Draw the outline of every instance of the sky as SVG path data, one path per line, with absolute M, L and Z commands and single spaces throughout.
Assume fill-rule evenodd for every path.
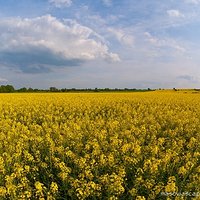
M 50 0 L 0 0 L 0 85 L 11 84 L 16 88 L 25 87 L 39 88 L 43 89 L 51 87 L 64 88 L 169 88 L 200 88 L 200 0 L 169 0 L 165 1 L 151 0 Z

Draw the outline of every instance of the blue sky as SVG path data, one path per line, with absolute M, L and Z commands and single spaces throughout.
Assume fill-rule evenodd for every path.
M 12 84 L 17 88 L 21 87 L 48 88 L 52 86 L 60 88 L 70 88 L 74 87 L 79 88 L 92 88 L 99 87 L 122 88 L 126 87 L 131 88 L 200 88 L 200 82 L 200 0 L 170 0 L 166 1 L 144 0 L 97 0 L 95 1 L 89 0 L 0 0 L 0 84 Z

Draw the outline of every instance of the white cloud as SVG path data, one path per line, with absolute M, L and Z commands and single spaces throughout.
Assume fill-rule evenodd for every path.
M 44 72 L 51 70 L 55 66 L 70 66 L 79 65 L 84 62 L 92 60 L 100 59 L 112 61 L 119 61 L 118 55 L 110 52 L 108 46 L 104 43 L 99 35 L 89 28 L 81 25 L 75 21 L 69 20 L 60 21 L 56 18 L 49 15 L 28 19 L 17 18 L 1 19 L 0 22 L 0 65 L 18 68 L 22 71 L 31 73 Z
M 186 49 L 177 43 L 174 39 L 166 38 L 162 39 L 152 36 L 149 32 L 145 32 L 144 34 L 146 37 L 148 42 L 153 45 L 159 48 L 166 48 L 166 47 L 176 50 L 178 52 L 183 53 L 187 50 Z
M 124 30 L 115 28 L 108 28 L 108 30 L 112 35 L 113 36 L 123 45 L 129 46 L 133 46 L 134 44 L 134 37 L 133 35 L 129 33 Z
M 0 78 L 0 82 L 8 82 L 8 80 L 4 78 Z
M 70 7 L 72 3 L 72 1 L 70 0 L 49 0 L 49 2 L 53 4 L 55 7 L 59 8 L 66 7 Z
M 167 10 L 167 14 L 171 17 L 184 17 L 184 15 L 178 10 Z
M 112 0 L 103 0 L 103 4 L 108 7 L 112 6 Z
M 200 78 L 199 80 L 199 77 L 190 75 L 185 74 L 187 75 L 181 75 L 176 77 L 179 79 L 186 80 L 187 81 L 196 83 L 199 82 Z
M 195 4 L 196 5 L 200 3 L 200 0 L 185 0 L 186 3 Z

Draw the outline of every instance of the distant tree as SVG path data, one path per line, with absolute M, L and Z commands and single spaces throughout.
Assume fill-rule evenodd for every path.
M 57 92 L 59 90 L 55 87 L 51 87 L 49 88 L 50 92 Z
M 11 85 L 1 85 L 0 88 L 0 92 L 3 93 L 11 93 L 15 91 L 14 87 Z
M 66 92 L 68 90 L 66 88 L 62 88 L 61 91 L 62 92 Z
M 99 92 L 99 89 L 97 88 L 94 89 L 95 92 Z
M 28 92 L 33 92 L 34 91 L 33 88 L 29 87 L 31 88 L 28 88 Z
M 14 92 L 15 90 L 13 86 L 11 85 L 6 85 L 6 88 L 7 92 Z
M 17 90 L 20 92 L 27 92 L 27 88 L 25 87 L 23 87 Z

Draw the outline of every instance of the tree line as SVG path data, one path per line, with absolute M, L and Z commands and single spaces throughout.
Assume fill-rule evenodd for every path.
M 28 92 L 32 93 L 37 92 L 112 92 L 129 91 L 136 92 L 149 91 L 153 91 L 149 88 L 145 89 L 127 88 L 122 88 L 124 89 L 118 88 L 113 89 L 111 88 L 85 88 L 81 89 L 73 88 L 65 88 L 59 89 L 55 87 L 51 87 L 48 89 L 37 89 L 23 87 L 18 89 L 15 89 L 14 86 L 10 85 L 1 85 L 0 88 L 0 93 L 19 93 Z

